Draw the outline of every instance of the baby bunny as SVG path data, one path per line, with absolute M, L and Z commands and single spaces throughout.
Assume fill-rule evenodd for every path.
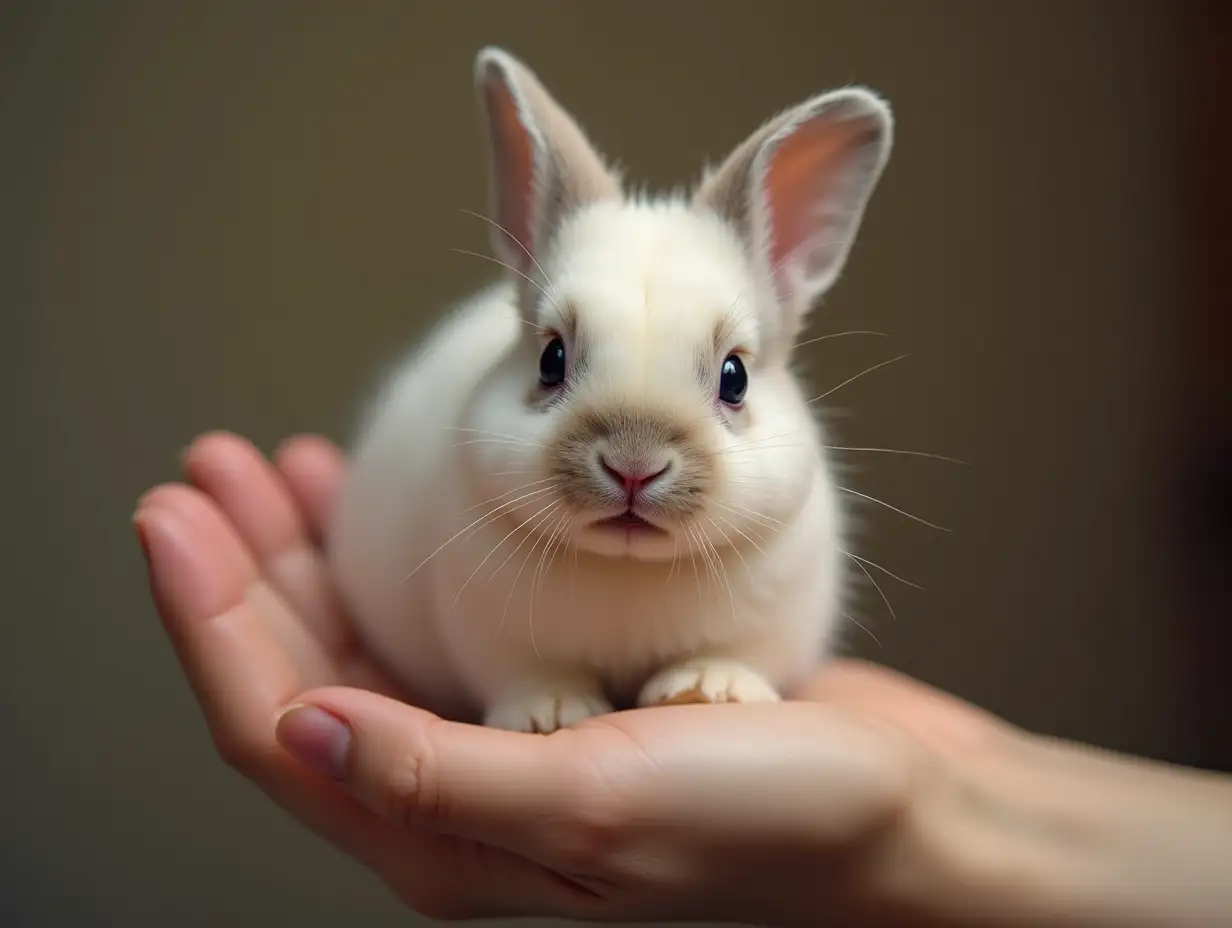
M 838 277 L 891 148 L 892 118 L 886 103 L 865 89 L 842 89 L 814 97 L 766 122 L 685 195 L 631 197 L 577 125 L 529 69 L 505 51 L 487 47 L 476 56 L 475 79 L 490 148 L 492 245 L 508 276 L 460 305 L 386 384 L 366 419 L 330 529 L 327 547 L 337 586 L 363 641 L 427 709 L 505 729 L 546 733 L 618 707 L 676 702 L 773 702 L 828 654 L 840 613 L 842 523 L 819 425 L 791 368 L 793 347 L 810 309 Z

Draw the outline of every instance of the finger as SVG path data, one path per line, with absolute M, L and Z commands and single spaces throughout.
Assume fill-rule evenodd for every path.
M 345 476 L 345 461 L 339 449 L 325 438 L 311 435 L 290 437 L 277 451 L 274 460 L 302 514 L 309 534 L 318 545 L 324 539 L 335 500 Z
M 183 466 L 188 480 L 212 497 L 260 564 L 263 572 L 329 653 L 339 653 L 351 647 L 350 631 L 342 621 L 321 557 L 311 541 L 295 501 L 280 474 L 251 443 L 233 434 L 216 432 L 198 438 L 184 455 Z
M 274 591 L 265 584 L 249 551 L 214 503 L 198 489 L 170 484 L 153 490 L 142 499 L 133 519 L 149 563 L 150 586 L 162 620 L 212 725 L 225 741 L 253 745 L 254 725 L 264 734 L 268 748 L 272 713 L 296 693 L 332 679 L 332 669 L 318 642 L 296 623 Z
M 448 721 L 396 701 L 359 690 L 332 687 L 303 694 L 279 721 L 277 735 L 284 748 L 323 775 L 340 781 L 372 811 L 400 827 L 429 830 L 494 845 L 551 866 L 569 854 L 569 842 L 578 833 L 578 822 L 586 819 L 585 811 L 603 807 L 602 779 L 560 748 L 564 739 L 516 733 Z
M 281 639 L 303 659 L 302 642 L 307 641 L 329 658 L 333 680 L 386 693 L 396 693 L 400 687 L 364 653 L 338 605 L 323 556 L 306 534 L 305 521 L 281 475 L 248 441 L 228 433 L 212 433 L 197 440 L 184 455 L 184 468 L 194 483 L 211 496 L 232 524 L 286 604 L 271 605 L 271 623 Z M 313 684 L 326 682 L 314 675 Z
M 340 796 L 287 759 L 273 734 L 278 709 L 303 690 L 312 671 L 300 666 L 263 621 L 262 613 L 252 602 L 253 591 L 261 586 L 255 563 L 214 505 L 195 488 L 171 485 L 156 488 L 143 498 L 133 519 L 147 560 L 151 592 L 178 659 L 197 698 L 212 737 L 223 759 L 312 829 L 366 862 L 374 862 L 381 853 L 393 854 L 392 837 L 374 837 L 378 820 L 359 803 Z
M 324 779 L 339 782 L 368 809 L 418 845 L 436 836 L 450 853 L 450 860 L 437 855 L 444 867 L 406 876 L 410 886 L 402 891 L 419 911 L 444 916 L 492 916 L 506 914 L 591 918 L 603 915 L 604 898 L 553 871 L 552 864 L 571 855 L 569 836 L 578 833 L 576 808 L 596 803 L 595 782 L 574 774 L 575 769 L 558 748 L 560 741 L 447 721 L 405 704 L 364 690 L 330 687 L 303 695 L 278 718 L 277 737 L 285 749 Z

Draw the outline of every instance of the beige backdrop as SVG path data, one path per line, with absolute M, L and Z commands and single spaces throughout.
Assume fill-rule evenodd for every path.
M 175 476 L 177 452 L 200 430 L 227 426 L 269 448 L 296 429 L 345 437 L 362 389 L 448 301 L 488 278 L 490 266 L 448 248 L 486 249 L 486 227 L 460 210 L 486 208 L 470 66 L 478 46 L 495 41 L 523 56 L 632 175 L 659 186 L 687 180 L 778 107 L 836 83 L 867 82 L 890 96 L 899 117 L 898 145 L 844 279 L 814 323 L 816 334 L 866 328 L 893 335 L 822 341 L 809 356 L 820 389 L 905 350 L 913 356 L 836 393 L 836 443 L 935 452 L 970 460 L 970 467 L 889 455 L 851 455 L 854 487 L 953 529 L 947 535 L 868 504 L 861 553 L 928 588 L 926 593 L 883 580 L 897 620 L 869 589 L 860 616 L 881 642 L 853 635 L 853 649 L 907 670 L 1037 729 L 1158 756 L 1189 757 L 1201 735 L 1186 725 L 1185 669 L 1168 605 L 1157 510 L 1172 364 L 1168 310 L 1178 299 L 1173 205 L 1175 8 L 1168 3 L 794 2 L 522 3 L 4 3 L 0 9 L 0 302 L 3 308 L 4 616 L 0 632 L 0 705 L 4 719 L 0 923 L 18 925 L 132 923 L 177 925 L 406 924 L 377 883 L 289 822 L 217 761 L 149 603 L 128 515 L 144 487 Z

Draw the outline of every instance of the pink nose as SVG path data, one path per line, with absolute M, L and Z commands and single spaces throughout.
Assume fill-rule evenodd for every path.
M 657 469 L 643 467 L 635 468 L 628 468 L 614 465 L 608 460 L 601 456 L 599 461 L 602 468 L 609 478 L 624 490 L 627 495 L 632 496 L 665 473 L 669 468 L 671 464 L 665 464 Z

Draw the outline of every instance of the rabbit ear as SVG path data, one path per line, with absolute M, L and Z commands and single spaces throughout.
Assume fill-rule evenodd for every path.
M 558 104 L 528 68 L 502 49 L 487 47 L 476 56 L 475 81 L 485 119 L 490 150 L 491 196 L 496 220 L 503 229 L 493 229 L 493 246 L 498 257 L 522 274 L 530 274 L 536 263 L 535 256 L 541 256 L 565 213 L 596 200 L 620 197 L 620 184 L 570 116 Z
M 735 225 L 768 275 L 779 301 L 788 315 L 782 324 L 794 334 L 808 311 L 839 276 L 869 200 L 889 156 L 892 142 L 892 115 L 887 104 L 868 90 L 851 88 L 820 95 L 768 121 L 736 149 L 718 169 L 705 175 L 695 197 L 696 205 L 713 210 Z

